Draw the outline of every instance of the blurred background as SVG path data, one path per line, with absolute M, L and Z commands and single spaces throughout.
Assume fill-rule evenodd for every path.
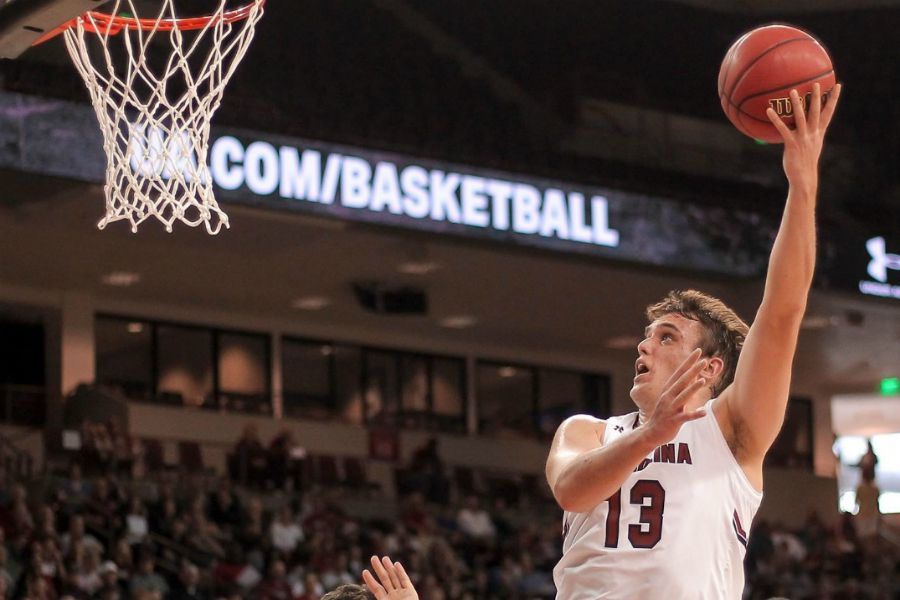
M 633 411 L 629 395 L 646 307 L 672 289 L 696 288 L 719 297 L 752 322 L 786 191 L 779 146 L 762 145 L 740 135 L 723 115 L 715 89 L 719 62 L 738 35 L 764 22 L 786 22 L 811 30 L 830 51 L 844 94 L 821 162 L 818 269 L 801 335 L 786 422 L 766 467 L 766 496 L 750 535 L 746 598 L 896 598 L 900 592 L 900 360 L 900 115 L 896 104 L 898 2 L 845 0 L 777 2 L 518 0 L 271 0 L 212 124 L 210 164 L 216 195 L 232 226 L 215 237 L 177 223 L 172 234 L 148 220 L 135 235 L 121 222 L 96 230 L 104 209 L 102 139 L 83 83 L 59 38 L 0 63 L 0 521 L 0 586 L 10 598 L 52 597 L 295 598 L 314 599 L 343 582 L 356 582 L 369 555 L 387 553 L 403 562 L 427 599 L 553 598 L 551 571 L 561 552 L 561 514 L 544 482 L 543 467 L 553 433 L 562 419 L 581 412 L 603 417 Z M 0 7 L 0 23 L 22 4 L 7 0 Z

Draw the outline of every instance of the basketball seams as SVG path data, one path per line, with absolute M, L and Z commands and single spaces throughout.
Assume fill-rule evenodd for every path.
M 763 58 L 775 50 L 790 43 L 806 41 L 810 42 L 817 43 L 814 39 L 808 36 L 785 39 L 778 42 L 759 54 L 752 60 L 748 63 L 736 78 L 734 83 L 728 91 L 726 95 L 730 99 L 735 90 L 743 81 L 749 71 Z

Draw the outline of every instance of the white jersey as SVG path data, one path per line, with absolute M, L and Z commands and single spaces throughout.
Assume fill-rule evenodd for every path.
M 754 489 L 734 457 L 717 423 L 710 400 L 703 418 L 684 424 L 675 439 L 657 449 L 641 462 L 616 494 L 587 513 L 563 513 L 563 555 L 554 572 L 558 600 L 639 599 L 665 598 L 669 600 L 736 600 L 741 598 L 744 586 L 743 562 L 750 525 L 762 498 L 762 493 Z M 637 426 L 638 413 L 607 419 L 602 444 L 607 444 Z

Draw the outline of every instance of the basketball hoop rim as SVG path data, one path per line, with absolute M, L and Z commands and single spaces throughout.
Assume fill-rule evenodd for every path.
M 56 28 L 46 33 L 34 42 L 32 46 L 37 46 L 82 23 L 85 30 L 93 33 L 115 35 L 124 29 L 151 31 L 170 31 L 175 29 L 186 31 L 202 29 L 212 23 L 220 20 L 225 23 L 232 23 L 247 19 L 254 10 L 265 5 L 266 0 L 250 0 L 246 5 L 214 15 L 173 19 L 165 19 L 143 18 L 116 16 L 98 11 L 89 11 L 62 24 Z

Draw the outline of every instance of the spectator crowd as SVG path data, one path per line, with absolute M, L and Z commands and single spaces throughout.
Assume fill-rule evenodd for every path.
M 553 599 L 552 569 L 560 555 L 559 511 L 549 498 L 524 492 L 516 498 L 483 486 L 463 489 L 448 477 L 435 440 L 416 452 L 404 475 L 401 497 L 394 501 L 379 493 L 364 494 L 338 486 L 328 489 L 279 488 L 278 469 L 240 483 L 226 476 L 190 475 L 177 469 L 133 477 L 114 460 L 103 470 L 85 477 L 79 461 L 73 461 L 66 473 L 21 482 L 3 471 L 0 483 L 0 598 L 35 600 L 200 599 L 318 600 L 325 593 L 347 583 L 358 583 L 371 555 L 389 555 L 404 564 L 421 597 L 430 600 Z M 843 514 L 832 527 L 813 514 L 798 528 L 760 521 L 754 525 L 748 546 L 746 599 L 790 598 L 795 600 L 849 598 L 891 600 L 900 597 L 900 553 L 879 535 L 859 535 L 852 516 Z M 235 456 L 251 446 L 257 455 L 262 444 L 255 432 L 249 430 L 235 448 Z M 290 439 L 280 439 L 269 447 L 291 445 Z

